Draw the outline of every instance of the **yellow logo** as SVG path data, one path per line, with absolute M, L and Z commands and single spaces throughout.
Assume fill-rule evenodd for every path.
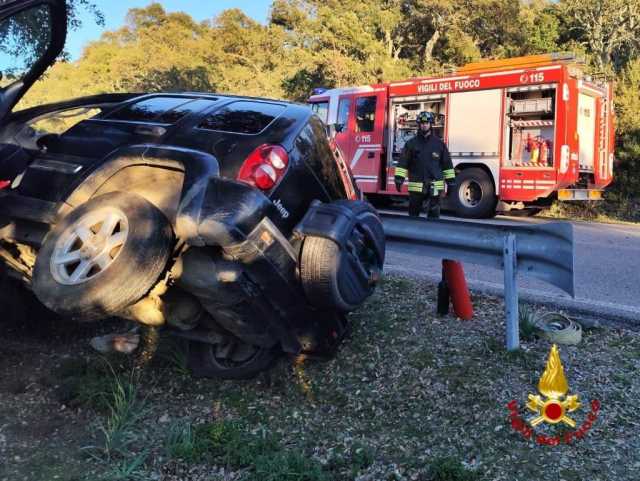
M 533 438 L 538 445 L 556 446 L 562 443 L 570 444 L 577 439 L 582 439 L 591 428 L 598 416 L 600 408 L 600 402 L 596 399 L 590 400 L 591 409 L 582 425 L 576 430 L 567 431 L 555 436 L 547 436 L 541 433 L 536 433 L 533 428 L 543 423 L 554 425 L 562 423 L 575 429 L 576 423 L 568 414 L 578 410 L 581 406 L 577 395 L 568 395 L 569 389 L 557 346 L 553 344 L 544 371 L 538 383 L 538 390 L 540 394 L 534 395 L 529 393 L 526 407 L 537 415 L 529 420 L 528 425 L 520 415 L 520 409 L 516 400 L 509 402 L 507 406 L 510 413 L 509 418 L 513 429 L 522 434 L 524 438 L 529 439 Z
M 581 405 L 578 401 L 578 395 L 567 395 L 569 388 L 562 364 L 557 346 L 554 344 L 551 349 L 547 362 L 546 367 L 538 383 L 538 390 L 541 395 L 528 394 L 527 408 L 538 415 L 529 421 L 532 426 L 536 426 L 543 422 L 554 424 L 563 423 L 573 428 L 576 426 L 576 422 L 566 414 L 577 410 Z

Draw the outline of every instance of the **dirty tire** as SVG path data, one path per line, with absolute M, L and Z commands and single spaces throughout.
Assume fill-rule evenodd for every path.
M 330 309 L 336 309 L 342 312 L 354 311 L 374 290 L 373 284 L 364 297 L 352 298 L 345 294 L 349 289 L 350 278 L 345 272 L 349 266 L 344 265 L 349 262 L 347 253 L 341 251 L 340 247 L 331 239 L 309 236 L 304 239 L 300 262 L 300 277 L 306 297 L 314 306 Z M 370 204 L 360 201 L 337 201 L 336 204 L 348 205 L 358 217 L 362 219 L 369 215 L 376 215 L 375 211 Z M 378 266 L 381 270 L 383 266 Z
M 217 379 L 239 380 L 252 379 L 260 373 L 269 369 L 275 361 L 278 355 L 278 351 L 273 348 L 257 347 L 256 353 L 250 359 L 243 363 L 239 363 L 231 366 L 222 364 L 214 355 L 215 345 L 196 341 L 189 342 L 189 366 L 192 372 L 195 377 L 203 377 Z
M 60 315 L 81 321 L 95 321 L 115 314 L 144 297 L 157 281 L 164 270 L 170 257 L 173 237 L 170 223 L 161 211 L 145 199 L 137 195 L 123 192 L 112 192 L 91 199 L 74 210 L 54 227 L 46 236 L 35 263 L 33 279 L 33 291 L 42 303 Z M 75 226 L 94 215 L 99 216 L 105 211 L 118 213 L 127 223 L 127 235 L 125 241 L 118 247 L 118 251 L 106 268 L 78 283 L 70 285 L 55 278 L 52 257 L 65 238 L 73 234 Z M 122 228 L 119 223 L 115 229 Z
M 456 177 L 455 184 L 449 197 L 450 204 L 457 216 L 469 218 L 488 218 L 494 216 L 497 203 L 496 191 L 492 181 L 488 174 L 482 168 L 468 168 L 461 171 Z

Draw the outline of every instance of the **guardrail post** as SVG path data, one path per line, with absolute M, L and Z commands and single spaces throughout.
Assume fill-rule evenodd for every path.
M 519 331 L 518 308 L 517 277 L 517 267 L 516 236 L 511 233 L 504 237 L 503 263 L 504 275 L 504 296 L 506 320 L 506 346 L 509 351 L 517 350 L 519 347 Z

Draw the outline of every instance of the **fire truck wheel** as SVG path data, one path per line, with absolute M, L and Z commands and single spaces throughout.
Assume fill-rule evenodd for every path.
M 456 182 L 450 198 L 455 212 L 459 217 L 474 218 L 486 218 L 494 216 L 497 203 L 497 199 L 494 185 L 490 177 L 483 169 L 477 168 L 469 168 L 461 171 L 456 177 Z

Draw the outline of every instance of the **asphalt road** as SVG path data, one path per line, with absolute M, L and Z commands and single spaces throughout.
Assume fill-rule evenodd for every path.
M 574 230 L 576 295 L 575 299 L 554 287 L 531 277 L 519 276 L 519 293 L 522 300 L 553 304 L 580 311 L 588 315 L 618 318 L 640 325 L 640 225 L 573 222 Z M 401 245 L 389 241 L 387 245 L 386 271 L 433 279 L 440 279 L 441 261 L 427 256 L 425 248 Z M 497 294 L 502 294 L 503 271 L 465 263 L 464 267 L 468 283 L 472 289 Z M 510 224 L 559 222 L 546 219 L 499 216 L 494 219 L 479 222 Z M 390 212 L 398 213 L 402 211 L 395 210 Z

